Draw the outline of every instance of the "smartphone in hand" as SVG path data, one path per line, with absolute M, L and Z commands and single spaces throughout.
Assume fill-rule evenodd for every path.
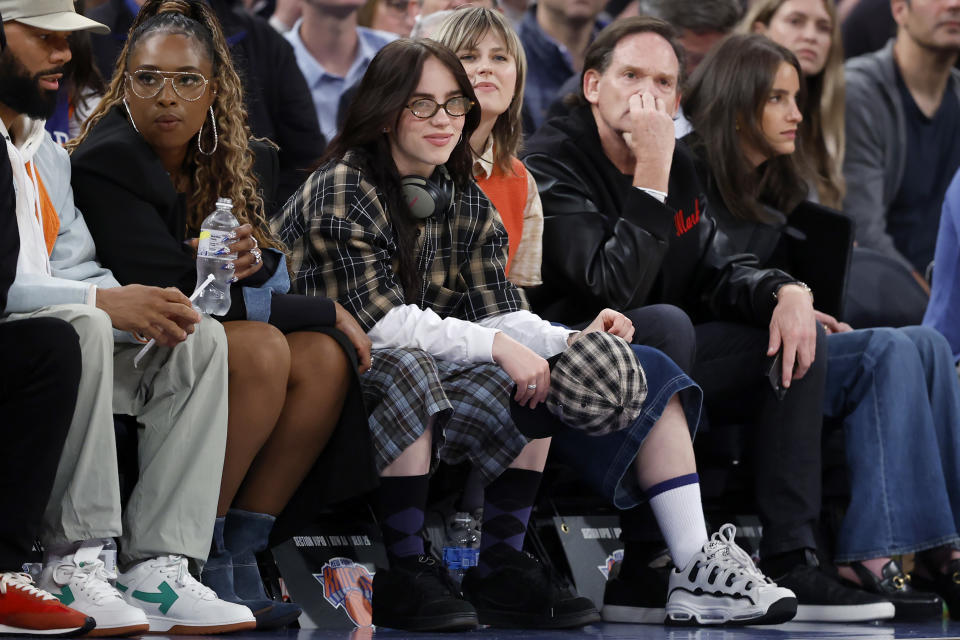
M 782 347 L 776 355 L 770 358 L 771 362 L 770 366 L 767 372 L 767 378 L 778 400 L 782 400 L 785 396 L 788 390 L 782 383 Z

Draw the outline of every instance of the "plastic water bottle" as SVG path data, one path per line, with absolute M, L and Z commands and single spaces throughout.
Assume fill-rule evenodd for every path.
M 232 213 L 232 201 L 228 198 L 219 198 L 216 203 L 216 209 L 202 222 L 197 253 L 197 287 L 207 279 L 208 274 L 213 274 L 214 279 L 194 301 L 195 307 L 204 313 L 212 315 L 224 315 L 231 307 L 230 285 L 229 281 L 234 276 L 233 268 L 224 268 L 237 258 L 237 254 L 229 252 L 228 246 L 233 240 L 233 230 L 240 224 Z
M 443 561 L 450 574 L 457 583 L 461 582 L 466 570 L 478 564 L 479 552 L 479 536 L 477 532 L 477 522 L 471 514 L 464 512 L 457 512 L 450 516 L 447 522 L 447 543 L 443 548 Z
M 464 575 L 469 568 L 477 566 L 479 557 L 479 550 L 467 547 L 443 547 L 443 561 L 450 575 L 457 584 L 461 583 Z
M 109 573 L 117 573 L 117 556 L 118 548 L 115 540 L 112 537 L 110 538 L 103 539 L 103 546 L 100 552 L 99 557 L 104 563 L 106 571 Z

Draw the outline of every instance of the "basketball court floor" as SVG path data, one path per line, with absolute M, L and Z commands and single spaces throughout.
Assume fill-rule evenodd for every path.
M 505 630 L 487 628 L 464 633 L 435 634 L 406 632 L 386 629 L 358 628 L 351 630 L 289 629 L 276 632 L 259 632 L 221 636 L 226 640 L 383 640 L 556 640 L 746 640 L 829 639 L 906 639 L 919 640 L 931 638 L 960 638 L 960 622 L 934 621 L 920 623 L 856 624 L 785 623 L 780 625 L 734 628 L 671 627 L 651 625 L 599 624 L 577 630 L 557 631 Z M 171 640 L 184 639 L 190 636 L 170 636 Z M 212 636 L 196 636 L 208 640 Z M 148 636 L 155 639 L 163 636 Z

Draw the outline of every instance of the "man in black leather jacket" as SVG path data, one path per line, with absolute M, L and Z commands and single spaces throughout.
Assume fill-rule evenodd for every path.
M 683 54 L 666 22 L 640 16 L 616 22 L 599 35 L 586 54 L 580 103 L 565 117 L 549 120 L 528 142 L 524 162 L 537 181 L 544 209 L 543 286 L 529 294 L 535 310 L 545 318 L 576 325 L 604 306 L 625 310 L 657 302 L 680 306 L 695 322 L 697 351 L 691 374 L 704 390 L 707 413 L 714 422 L 748 422 L 755 426 L 752 437 L 757 505 L 765 531 L 761 544 L 762 570 L 779 584 L 794 591 L 809 620 L 827 615 L 819 607 L 804 607 L 805 603 L 822 601 L 822 593 L 836 594 L 836 605 L 847 604 L 847 590 L 817 567 L 814 531 L 819 515 L 821 495 L 821 410 L 826 368 L 825 335 L 815 320 L 810 289 L 780 270 L 760 269 L 754 256 L 743 254 L 724 258 L 715 248 L 717 228 L 707 214 L 709 206 L 700 187 L 690 152 L 674 140 L 673 118 L 679 103 Z M 618 578 L 609 582 L 605 596 L 606 619 L 637 622 L 657 607 L 642 585 L 650 580 L 649 569 L 636 563 L 650 547 L 628 527 L 628 517 L 624 521 L 625 560 Z M 779 351 L 783 361 L 769 382 L 766 375 Z M 778 382 L 784 392 L 781 399 L 771 386 Z M 637 333 L 663 331 L 640 325 Z

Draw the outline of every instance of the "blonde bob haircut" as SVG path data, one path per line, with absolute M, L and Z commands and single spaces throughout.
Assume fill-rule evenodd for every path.
M 803 156 L 803 161 L 812 173 L 809 177 L 819 196 L 821 203 L 836 208 L 841 207 L 846 188 L 842 170 L 845 149 L 844 116 L 845 89 L 841 30 L 834 5 L 831 0 L 821 0 L 831 20 L 831 44 L 823 71 L 815 76 L 805 77 L 807 99 L 803 122 L 800 126 L 799 150 Z M 739 33 L 753 33 L 755 24 L 760 23 L 768 26 L 786 0 L 755 0 L 736 29 Z
M 474 49 L 487 33 L 491 32 L 502 41 L 507 51 L 514 59 L 517 70 L 516 84 L 512 101 L 505 112 L 498 117 L 492 130 L 494 149 L 494 163 L 506 174 L 512 173 L 511 160 L 519 154 L 523 138 L 521 113 L 527 66 L 527 62 L 522 45 L 515 31 L 503 14 L 498 11 L 480 7 L 465 6 L 455 10 L 440 23 L 431 37 L 458 55 L 465 50 Z M 473 149 L 475 156 L 479 150 Z

